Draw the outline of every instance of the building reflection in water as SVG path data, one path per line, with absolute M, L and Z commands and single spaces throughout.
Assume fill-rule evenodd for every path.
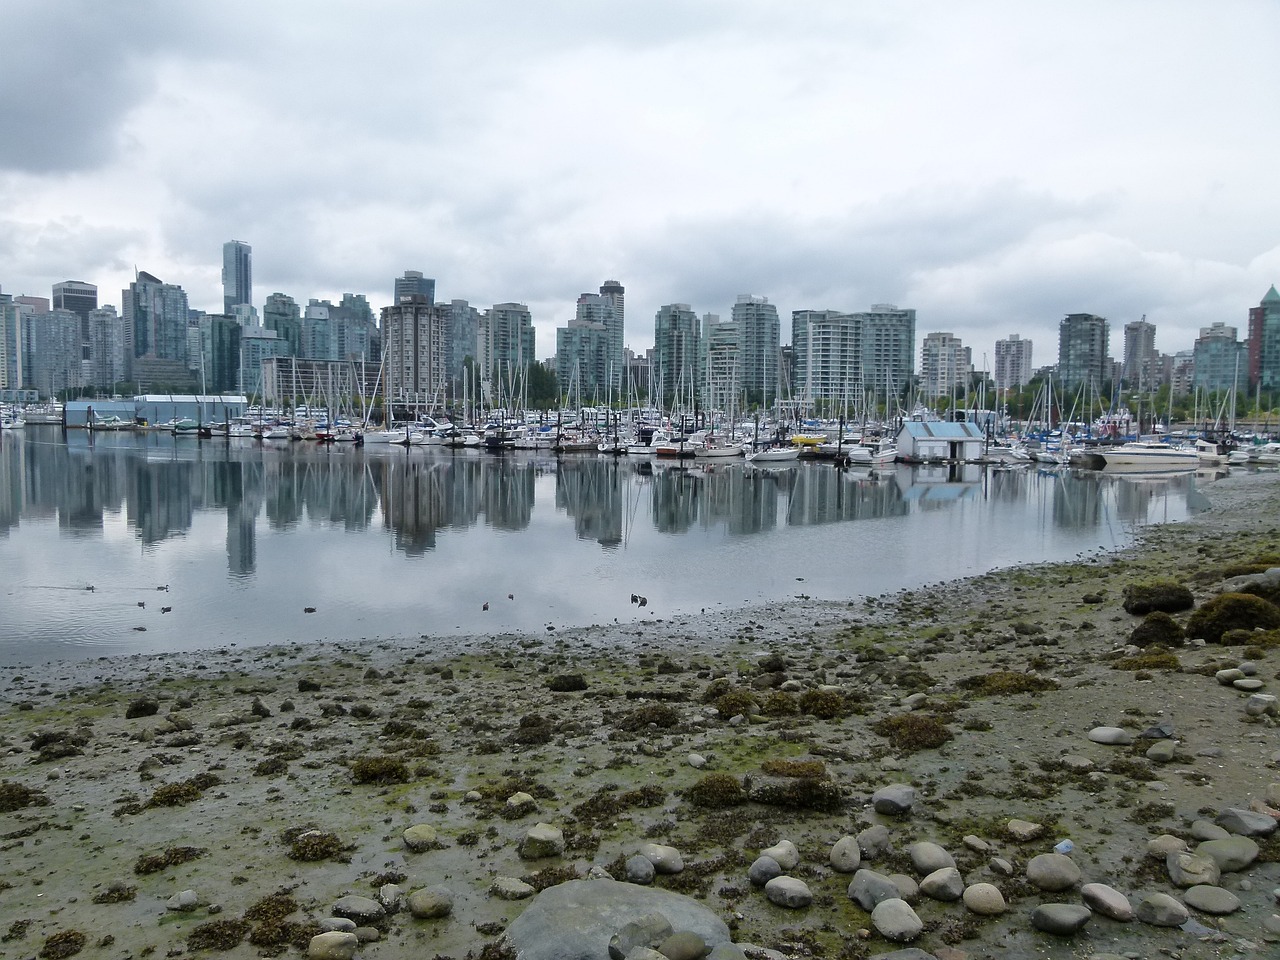
M 6 435 L 0 445 L 0 536 L 10 536 L 23 522 L 55 520 L 64 537 L 103 537 L 107 518 L 123 518 L 144 548 L 190 532 L 200 514 L 225 515 L 227 567 L 232 578 L 248 578 L 257 573 L 257 536 L 312 523 L 354 533 L 387 530 L 395 549 L 413 558 L 435 551 L 440 531 L 461 531 L 480 525 L 515 534 L 529 528 L 544 490 L 553 490 L 547 505 L 571 522 L 573 535 L 610 551 L 624 547 L 639 523 L 662 535 L 682 535 L 699 528 L 735 537 L 761 534 L 783 527 L 801 527 L 905 516 L 914 511 L 935 511 L 978 500 L 1000 503 L 1041 502 L 1041 521 L 1070 531 L 1107 523 L 1132 524 L 1170 519 L 1167 497 L 1180 497 L 1182 511 L 1194 481 L 1190 474 L 1152 478 L 1108 475 L 1090 471 L 985 470 L 970 465 L 840 471 L 827 464 L 758 468 L 742 463 L 683 463 L 603 457 L 495 456 L 480 452 L 279 445 L 174 438 L 164 434 L 114 435 L 28 430 L 25 437 Z

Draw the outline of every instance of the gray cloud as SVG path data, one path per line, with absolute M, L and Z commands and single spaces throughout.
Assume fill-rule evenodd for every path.
M 1264 58 L 1242 74 L 1236 51 L 1280 29 L 1280 8 L 1258 1 L 1215 10 L 1184 0 L 1160 4 L 1159 43 L 1139 42 L 1151 29 L 1149 6 L 1088 2 L 1047 10 L 1008 0 L 900 5 L 722 0 L 603 4 L 590 0 L 336 3 L 322 0 L 128 5 L 10 2 L 0 7 L 0 29 L 11 43 L 0 63 L 0 123 L 21 133 L 0 145 L 0 207 L 13 225 L 1 245 L 4 289 L 36 292 L 52 278 L 81 277 L 110 290 L 126 283 L 133 264 L 187 287 L 194 306 L 217 305 L 220 243 L 235 236 L 253 244 L 257 299 L 278 288 L 300 299 L 361 291 L 379 306 L 404 268 L 435 275 L 440 296 L 529 302 L 538 323 L 540 352 L 547 354 L 578 293 L 614 277 L 628 286 L 629 343 L 648 346 L 655 308 L 673 300 L 725 314 L 739 292 L 769 295 L 785 318 L 801 306 L 857 309 L 888 300 L 919 309 L 921 330 L 952 329 L 980 352 L 1014 329 L 1037 340 L 1037 362 L 1045 362 L 1062 312 L 1093 309 L 1119 323 L 1146 313 L 1160 324 L 1162 349 L 1185 347 L 1199 324 L 1239 317 L 1280 273 L 1273 234 L 1280 198 L 1268 166 L 1280 139 L 1267 122 L 1280 68 Z
M 157 60 L 192 50 L 193 35 L 215 44 L 220 31 L 196 13 L 164 0 L 140 0 L 124 5 L 85 0 L 7 0 L 0 8 L 0 36 L 4 36 L 4 55 L 0 57 L 0 143 L 0 169 L 52 173 L 98 168 L 111 162 L 117 149 L 119 128 L 124 116 L 155 90 L 156 80 L 152 67 Z

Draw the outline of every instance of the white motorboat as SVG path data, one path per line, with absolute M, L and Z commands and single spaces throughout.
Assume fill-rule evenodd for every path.
M 1093 453 L 1102 458 L 1106 467 L 1176 469 L 1180 468 L 1195 469 L 1199 462 L 1196 450 L 1172 445 L 1162 441 L 1137 440 L 1115 446 L 1094 448 Z
M 1199 437 L 1195 442 L 1194 448 L 1197 456 L 1198 463 L 1203 466 L 1216 466 L 1228 463 L 1228 453 L 1222 445 Z
M 22 429 L 26 424 L 25 420 L 19 417 L 15 418 L 6 418 L 0 419 L 0 429 L 7 430 L 15 430 Z

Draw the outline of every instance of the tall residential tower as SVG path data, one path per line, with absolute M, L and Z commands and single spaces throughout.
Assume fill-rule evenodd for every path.
M 252 305 L 251 245 L 241 241 L 233 240 L 223 244 L 222 284 L 223 288 L 223 314 L 233 315 L 235 305 Z

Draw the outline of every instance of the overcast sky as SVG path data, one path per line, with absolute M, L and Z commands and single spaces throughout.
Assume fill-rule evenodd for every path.
M 413 268 L 437 279 L 437 298 L 529 304 L 542 357 L 554 353 L 554 328 L 572 318 L 576 296 L 614 278 L 627 287 L 627 343 L 638 351 L 652 344 L 655 309 L 672 301 L 727 315 L 737 293 L 763 294 L 778 306 L 787 343 L 794 308 L 858 310 L 883 301 L 918 309 L 917 335 L 951 330 L 991 365 L 994 340 L 1015 332 L 1033 339 L 1036 366 L 1056 361 L 1057 323 L 1068 312 L 1095 312 L 1112 320 L 1112 355 L 1121 354 L 1123 324 L 1146 314 L 1165 353 L 1189 348 L 1199 327 L 1219 320 L 1239 326 L 1280 274 L 1280 3 L 1270 0 L 918 0 L 538 0 L 269 0 L 4 0 L 0 7 L 0 289 L 49 297 L 52 282 L 74 278 L 98 284 L 101 302 L 117 304 L 136 267 L 187 289 L 192 307 L 221 310 L 221 243 L 234 237 L 252 244 L 255 303 L 278 289 L 301 301 L 363 292 L 376 309 L 390 301 L 393 277 Z

